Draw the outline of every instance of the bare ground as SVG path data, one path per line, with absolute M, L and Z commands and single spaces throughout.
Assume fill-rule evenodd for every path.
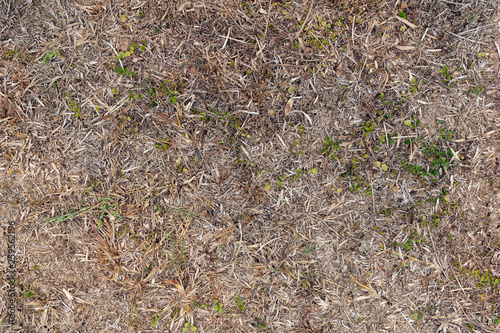
M 194 1 L 2 1 L 0 9 L 0 213 L 4 235 L 1 249 L 2 299 L 8 299 L 7 222 L 16 221 L 17 312 L 15 329 L 25 332 L 268 332 L 499 332 L 500 245 L 499 98 L 500 60 L 499 8 L 497 0 L 413 1 Z M 7 302 L 0 304 L 0 325 L 8 331 Z

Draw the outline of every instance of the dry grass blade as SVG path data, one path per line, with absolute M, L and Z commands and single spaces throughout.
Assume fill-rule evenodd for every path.
M 285 106 L 285 108 L 284 112 L 285 116 L 288 116 L 292 110 L 294 101 L 293 97 L 290 97 Z
M 413 46 L 402 46 L 396 45 L 395 47 L 398 49 L 404 51 L 413 50 L 416 48 Z
M 404 18 L 401 17 L 396 15 L 393 15 L 393 17 L 404 23 L 409 26 L 409 27 L 413 29 L 417 29 L 418 27 L 418 26 L 410 22 Z

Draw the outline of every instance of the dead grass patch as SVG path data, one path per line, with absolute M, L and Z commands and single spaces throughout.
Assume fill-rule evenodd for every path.
M 498 331 L 499 245 L 499 91 L 498 6 L 495 1 L 253 1 L 214 1 L 57 2 L 52 3 L 3 1 L 0 10 L 0 189 L 2 221 L 17 221 L 17 319 L 23 331 L 197 332 L 352 332 L 419 332 Z M 8 270 L 6 245 L 2 249 L 2 275 Z M 0 321 L 5 325 L 8 309 L 2 304 Z

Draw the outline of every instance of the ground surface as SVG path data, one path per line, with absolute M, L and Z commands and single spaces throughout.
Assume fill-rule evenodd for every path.
M 16 221 L 17 320 L 24 332 L 163 332 L 249 332 L 499 332 L 500 227 L 499 112 L 500 50 L 499 13 L 497 0 L 409 1 L 200 1 L 2 1 L 0 8 L 0 213 L 3 231 L 1 252 L 2 300 L 7 296 L 7 221 Z M 7 323 L 6 302 L 1 302 L 0 321 Z

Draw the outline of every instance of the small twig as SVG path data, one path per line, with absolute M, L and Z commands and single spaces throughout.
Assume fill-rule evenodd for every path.
M 458 33 L 458 35 L 463 35 L 468 33 L 471 32 L 483 29 L 484 28 L 494 25 L 495 25 L 493 22 L 492 24 L 488 24 L 477 28 L 472 29 L 462 32 Z
M 365 45 L 368 45 L 368 41 L 372 30 L 375 25 L 375 23 L 373 23 L 369 31 L 368 32 L 365 43 Z
M 450 32 L 447 32 L 447 33 L 459 38 L 472 42 L 481 44 L 486 45 L 487 45 L 486 43 L 477 41 L 464 37 L 458 35 Z
M 472 324 L 482 328 L 483 329 L 487 332 L 499 332 L 499 330 L 494 328 L 491 328 L 480 323 L 470 318 L 470 314 L 468 314 L 466 319 Z
M 500 48 L 497 42 L 495 40 L 494 42 L 496 46 L 497 50 L 497 51 L 499 55 L 500 58 Z
M 123 64 L 120 58 L 119 59 L 119 55 L 113 46 L 109 43 L 105 41 L 105 43 L 107 43 L 112 49 L 115 53 L 119 61 L 120 65 L 122 69 L 123 71 L 124 69 Z
M 393 17 L 399 20 L 407 25 L 413 29 L 417 29 L 419 27 L 405 19 L 400 17 L 396 15 L 393 15 Z
M 218 35 L 218 37 L 224 38 L 234 41 L 246 44 L 249 44 L 245 41 L 233 38 L 226 36 Z
M 354 36 L 355 22 L 356 17 L 354 16 L 353 20 L 352 21 L 352 40 L 354 40 Z
M 267 13 L 266 24 L 264 35 L 264 39 L 267 35 L 267 32 L 269 24 L 269 18 L 272 4 L 272 0 L 270 0 L 269 3 L 268 9 Z
M 300 30 L 296 33 L 295 38 L 299 38 L 298 37 L 302 32 L 307 21 L 308 20 L 311 13 L 314 2 L 314 0 L 311 0 L 311 4 L 307 15 L 306 18 L 301 26 Z
M 456 5 L 463 5 L 463 3 L 459 3 L 446 0 L 442 0 L 443 2 Z
M 172 54 L 171 56 L 172 58 L 175 54 L 184 43 L 184 41 L 182 41 Z
M 426 30 L 425 30 L 423 35 L 421 39 L 421 41 L 423 41 L 429 29 L 430 28 L 426 28 Z
M 221 49 L 222 51 L 226 46 L 227 42 L 231 32 L 231 27 L 229 27 L 227 36 L 226 37 L 225 41 Z

